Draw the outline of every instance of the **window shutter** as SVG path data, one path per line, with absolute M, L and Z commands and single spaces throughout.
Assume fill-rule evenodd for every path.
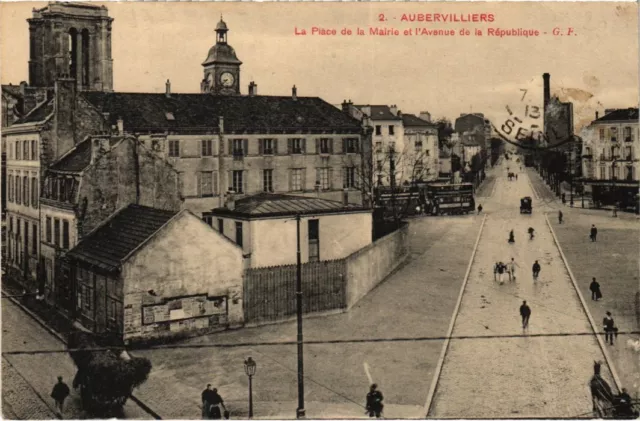
M 301 190 L 304 191 L 306 190 L 306 172 L 307 168 L 305 167 L 301 169 L 300 168 L 301 176 L 300 178 L 301 182 Z
M 218 185 L 218 173 L 219 172 L 215 171 L 213 172 L 212 173 L 212 189 L 213 195 L 217 195 L 219 194 Z
M 316 186 L 317 185 L 321 185 L 321 168 L 316 168 L 316 183 L 315 181 L 314 190 Z
M 227 186 L 228 184 L 228 189 L 226 190 L 233 190 L 233 171 L 228 171 L 228 181 Z
M 328 187 L 329 189 L 333 189 L 334 184 L 333 177 L 333 168 L 329 168 L 328 171 Z
M 292 139 L 288 138 L 290 139 L 287 139 L 288 145 L 288 154 L 291 155 L 292 153 Z
M 303 138 L 300 140 L 301 144 L 301 152 L 302 154 L 306 154 L 306 138 Z
M 229 151 L 229 155 L 233 155 L 233 141 L 232 139 L 228 139 Z
M 206 145 L 206 141 L 202 139 L 199 141 L 200 145 L 200 156 L 202 157 L 206 155 L 205 152 Z
M 315 138 L 315 152 L 316 154 L 320 154 L 320 147 L 322 139 L 320 138 Z
M 202 181 L 203 173 L 201 172 L 196 172 L 196 193 L 198 197 L 202 197 Z
M 249 155 L 248 144 L 248 139 L 244 139 L 243 142 L 243 156 L 247 156 Z
M 218 151 L 216 149 L 216 142 L 215 140 L 211 140 L 211 149 L 212 147 L 211 154 L 212 156 L 216 156 L 218 155 Z
M 264 139 L 259 139 L 258 141 L 259 151 L 259 155 L 263 155 L 264 153 Z
M 355 152 L 358 153 L 360 152 L 360 140 L 359 138 L 355 138 L 355 150 L 356 148 Z
M 343 188 L 346 188 L 347 186 L 347 171 L 346 167 L 343 167 L 342 170 L 342 174 Z M 344 138 L 343 141 L 344 143 Z
M 273 146 L 273 154 L 276 155 L 278 154 L 278 140 L 279 139 L 275 138 L 272 140 Z
M 248 171 L 242 171 L 242 186 L 243 194 L 248 194 Z
M 334 146 L 333 148 L 334 138 L 330 138 L 329 140 L 328 138 L 329 153 L 333 154 Z
M 293 169 L 290 169 L 289 172 L 289 186 L 288 190 L 291 191 L 293 190 Z
M 342 138 L 342 145 L 343 151 L 342 149 L 343 154 L 346 154 L 347 152 L 347 140 L 346 138 Z

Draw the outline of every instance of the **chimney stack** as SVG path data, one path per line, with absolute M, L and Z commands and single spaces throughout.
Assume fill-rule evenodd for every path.
M 232 211 L 235 210 L 235 191 L 231 189 L 230 188 L 227 192 L 225 203 L 225 206 L 227 209 Z
M 595 119 L 597 120 L 599 117 L 599 112 L 597 111 L 595 111 Z
M 295 85 L 293 85 L 292 90 L 292 99 L 295 101 L 297 101 L 297 89 Z
M 171 96 L 171 84 L 169 79 L 167 79 L 166 84 L 166 90 L 165 94 L 167 98 L 170 98 Z
M 249 85 L 248 90 L 249 96 L 253 96 L 257 95 L 257 84 L 254 83 L 254 81 L 251 81 Z
M 397 116 L 397 112 L 398 110 L 396 105 L 392 105 L 388 108 L 390 108 L 390 112 L 395 116 Z
M 124 133 L 124 123 L 122 117 L 119 117 L 117 121 L 117 127 L 118 135 L 123 135 Z
M 544 73 L 543 75 L 544 89 L 544 100 L 543 105 L 544 103 L 544 108 L 542 108 L 546 111 L 548 105 L 550 100 L 550 74 L 548 73 Z
M 219 132 L 220 134 L 224 133 L 224 118 L 223 116 L 219 116 Z
M 421 111 L 419 115 L 420 118 L 426 121 L 431 122 L 431 116 L 429 112 L 425 111 Z

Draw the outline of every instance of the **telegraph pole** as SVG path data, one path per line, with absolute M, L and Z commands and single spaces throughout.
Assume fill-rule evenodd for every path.
M 398 221 L 396 205 L 396 195 L 395 186 L 396 182 L 395 177 L 395 161 L 394 157 L 395 151 L 391 145 L 389 148 L 390 168 L 390 176 L 391 198 L 391 203 L 394 221 L 396 224 Z
M 304 397 L 304 370 L 303 347 L 302 302 L 301 256 L 300 235 L 300 228 L 301 218 L 300 214 L 296 214 L 297 234 L 297 267 L 296 290 L 297 318 L 297 353 L 298 363 L 297 367 L 298 375 L 298 407 L 296 411 L 296 418 L 298 419 L 305 418 Z

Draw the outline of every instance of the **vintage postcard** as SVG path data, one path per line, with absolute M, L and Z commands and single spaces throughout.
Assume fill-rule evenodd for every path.
M 638 2 L 62 2 L 0 2 L 0 72 L 2 99 L 2 417 L 8 419 L 369 419 L 445 419 L 638 418 L 640 409 L 640 299 Z

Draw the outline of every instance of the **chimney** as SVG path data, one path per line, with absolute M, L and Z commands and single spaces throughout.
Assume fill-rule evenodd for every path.
M 227 192 L 225 202 L 225 206 L 227 209 L 232 211 L 235 210 L 235 193 L 236 192 L 231 189 L 230 188 Z
M 400 116 L 401 118 L 402 114 L 401 110 L 397 110 L 396 114 L 399 118 Z
M 292 99 L 295 101 L 297 101 L 297 89 L 295 85 L 293 85 L 292 90 Z
M 397 112 L 398 110 L 396 105 L 393 105 L 389 107 L 391 113 L 395 116 L 397 115 Z
M 543 105 L 544 103 L 544 108 L 542 108 L 546 111 L 548 104 L 550 100 L 550 74 L 548 73 L 544 73 L 543 75 L 544 89 L 544 100 Z
M 349 204 L 349 190 L 346 188 L 344 188 L 343 193 L 343 204 L 344 206 L 348 206 Z
M 349 114 L 350 110 L 350 103 L 345 100 L 344 99 L 341 108 L 343 112 Z
M 165 96 L 168 98 L 172 97 L 171 96 L 171 84 L 169 79 L 167 79 L 166 83 L 166 87 Z
M 91 142 L 91 163 L 93 164 L 97 158 L 110 150 L 110 143 L 108 135 L 97 135 L 92 137 Z
M 119 117 L 117 121 L 117 127 L 118 135 L 123 135 L 124 133 L 124 122 L 122 118 L 123 117 Z
M 599 112 L 597 111 L 595 111 L 595 119 L 597 120 L 599 117 Z
M 224 118 L 223 116 L 219 116 L 219 133 L 224 133 Z
M 419 115 L 419 118 L 426 121 L 431 122 L 431 116 L 429 112 L 425 111 L 421 111 Z
M 253 96 L 257 95 L 257 84 L 254 83 L 254 81 L 251 81 L 248 88 L 249 96 Z

